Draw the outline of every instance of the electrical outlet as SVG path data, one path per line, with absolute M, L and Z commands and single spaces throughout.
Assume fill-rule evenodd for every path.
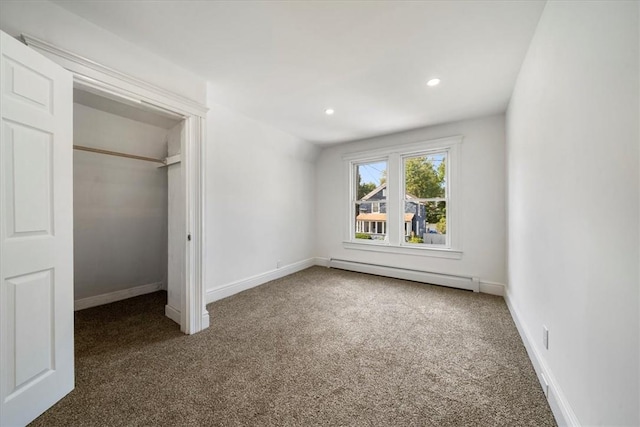
M 544 348 L 548 350 L 549 348 L 549 332 L 548 328 L 544 325 L 543 326 L 543 342 Z
M 277 269 L 281 268 L 282 264 L 282 260 L 277 260 L 276 267 Z

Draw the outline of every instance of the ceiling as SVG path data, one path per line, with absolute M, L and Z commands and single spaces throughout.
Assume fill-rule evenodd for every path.
M 202 76 L 211 83 L 209 98 L 215 102 L 315 143 L 330 144 L 505 111 L 518 73 L 544 5 L 544 1 L 377 1 L 367 2 L 345 1 L 258 2 L 248 1 L 84 1 L 54 0 L 57 4 L 119 36 Z M 433 77 L 441 78 L 441 85 L 427 88 L 426 81 Z M 324 115 L 327 108 L 336 110 L 332 116 Z

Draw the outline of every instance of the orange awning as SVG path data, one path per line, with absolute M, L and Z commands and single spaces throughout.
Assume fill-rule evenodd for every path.
M 368 221 L 372 222 L 377 221 L 386 221 L 388 216 L 384 213 L 361 213 L 355 218 L 359 221 Z M 409 213 L 404 213 L 404 222 L 411 222 L 415 214 Z

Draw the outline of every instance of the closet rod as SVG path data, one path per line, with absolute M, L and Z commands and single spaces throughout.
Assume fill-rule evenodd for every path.
M 128 158 L 159 163 L 166 164 L 164 160 L 148 157 L 134 155 L 106 150 L 88 147 L 77 145 L 73 145 L 73 149 L 90 152 L 109 155 Z

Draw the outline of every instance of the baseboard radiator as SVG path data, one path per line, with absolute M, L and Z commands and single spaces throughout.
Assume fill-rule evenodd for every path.
M 339 269 L 376 275 L 401 279 L 468 290 L 475 292 L 480 292 L 480 280 L 474 277 L 462 276 L 402 268 L 345 260 L 330 258 L 328 265 L 329 268 Z

